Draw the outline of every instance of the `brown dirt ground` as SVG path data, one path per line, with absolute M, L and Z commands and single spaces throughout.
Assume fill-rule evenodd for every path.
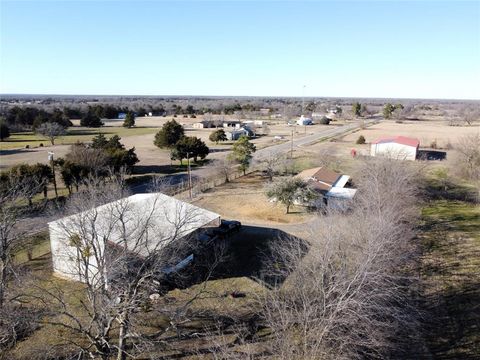
M 266 179 L 259 175 L 254 173 L 240 178 L 210 190 L 202 194 L 198 199 L 193 202 L 196 205 L 221 214 L 223 218 L 229 219 L 233 219 L 253 224 L 269 224 L 273 225 L 278 224 L 293 224 L 305 222 L 313 216 L 306 212 L 306 209 L 302 207 L 291 207 L 291 214 L 285 214 L 285 208 L 281 205 L 269 202 L 267 198 L 264 194 L 264 186 Z

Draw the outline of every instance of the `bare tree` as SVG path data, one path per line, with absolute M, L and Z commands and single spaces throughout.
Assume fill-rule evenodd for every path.
M 265 293 L 262 313 L 265 321 L 272 330 L 271 352 L 280 358 L 299 359 L 317 359 L 386 358 L 403 341 L 413 341 L 416 336 L 417 319 L 410 293 L 415 289 L 413 280 L 403 271 L 414 258 L 415 244 L 412 240 L 414 234 L 411 225 L 416 215 L 414 203 L 416 188 L 416 171 L 402 168 L 404 164 L 381 159 L 366 163 L 360 168 L 360 173 L 365 175 L 358 183 L 360 196 L 356 199 L 351 214 L 337 214 L 334 209 L 328 210 L 326 216 L 318 218 L 315 224 L 309 224 L 310 234 L 307 242 L 293 237 L 277 243 L 273 250 L 272 276 L 286 280 L 275 285 L 272 291 Z
M 281 153 L 269 152 L 268 154 L 259 156 L 254 158 L 254 162 L 264 171 L 268 178 L 270 182 L 273 181 L 273 177 L 280 171 L 281 166 L 285 160 L 285 155 Z
M 12 259 L 14 254 L 18 249 L 22 236 L 22 232 L 16 226 L 19 219 L 26 210 L 18 203 L 23 199 L 29 199 L 41 189 L 44 185 L 38 178 L 19 178 L 12 176 L 3 179 L 0 191 L 0 310 L 4 306 L 6 291 L 12 269 Z
M 459 160 L 457 164 L 460 170 L 460 174 L 468 179 L 476 181 L 480 181 L 480 134 L 478 133 L 460 138 L 458 142 L 454 148 L 456 149 L 459 155 Z
M 460 110 L 459 114 L 461 119 L 469 126 L 473 124 L 473 122 L 480 120 L 480 110 L 478 107 L 472 106 L 463 106 Z
M 235 164 L 233 160 L 228 156 L 223 157 L 225 158 L 215 160 L 213 163 L 213 166 L 218 174 L 224 178 L 227 183 L 230 181 L 230 177 L 233 172 L 235 169 Z
M 61 125 L 57 123 L 49 122 L 40 125 L 35 131 L 37 133 L 49 139 L 52 145 L 54 145 L 54 143 L 55 139 L 66 134 L 66 132 L 65 128 Z

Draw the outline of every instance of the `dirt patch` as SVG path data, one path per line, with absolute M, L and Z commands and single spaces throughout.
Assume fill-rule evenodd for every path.
M 290 214 L 285 214 L 285 207 L 269 201 L 264 193 L 265 179 L 257 173 L 254 173 L 240 178 L 205 192 L 200 198 L 194 201 L 195 206 L 196 205 L 221 214 L 225 218 L 234 219 L 254 224 L 293 224 L 307 221 L 312 215 L 308 213 L 304 207 L 293 207 Z

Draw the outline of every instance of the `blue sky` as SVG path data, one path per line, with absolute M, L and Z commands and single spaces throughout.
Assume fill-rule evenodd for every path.
M 359 97 L 457 98 L 480 99 L 480 1 L 405 2 L 385 1 L 372 2 L 318 1 L 303 2 L 243 1 L 192 2 L 138 1 L 0 1 L 0 93 L 56 94 L 220 95 L 257 96 L 301 96 L 305 84 L 305 96 Z

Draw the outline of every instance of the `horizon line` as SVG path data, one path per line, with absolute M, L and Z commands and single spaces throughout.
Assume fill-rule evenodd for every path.
M 269 98 L 302 98 L 309 99 L 316 98 L 337 99 L 335 98 L 344 99 L 378 99 L 413 100 L 427 100 L 460 101 L 480 101 L 480 98 L 447 98 L 413 97 L 400 97 L 360 96 L 320 96 L 314 95 L 305 96 L 297 95 L 299 96 L 283 95 L 180 95 L 176 94 L 166 95 L 165 94 L 159 95 L 133 94 L 73 94 L 67 93 L 63 94 L 59 93 L 0 93 L 0 99 L 4 96 L 50 96 L 59 97 L 63 96 L 76 97 L 124 97 L 177 97 L 210 98 Z

